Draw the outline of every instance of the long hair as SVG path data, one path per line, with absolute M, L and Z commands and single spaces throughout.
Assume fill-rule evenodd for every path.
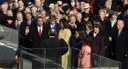
M 63 19 L 60 19 L 60 24 L 63 24 L 64 28 L 69 28 L 69 26 L 68 22 L 65 18 L 61 18 Z
M 84 43 L 86 43 L 89 47 L 91 44 L 92 38 L 90 37 L 92 36 L 88 36 L 84 38 Z

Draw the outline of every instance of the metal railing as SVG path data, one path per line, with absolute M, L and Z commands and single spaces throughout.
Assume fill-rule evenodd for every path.
M 53 48 L 45 49 L 47 48 L 37 49 L 32 48 L 30 49 L 31 48 L 27 49 L 27 47 L 26 50 L 24 49 L 25 50 L 21 50 L 22 57 L 23 63 L 23 69 L 55 69 L 53 68 L 58 69 L 58 68 L 61 69 L 77 69 L 78 67 L 78 61 L 79 57 L 78 55 L 80 50 L 75 48 L 71 48 L 70 52 L 65 52 L 67 48 Z M 90 55 L 90 66 L 89 69 L 120 69 L 121 65 L 121 63 L 117 61 L 106 58 L 102 56 L 97 55 L 92 53 L 88 54 Z M 65 63 L 65 64 L 68 63 L 66 68 L 65 66 L 64 68 L 63 62 L 62 64 L 63 60 L 65 60 Z M 84 60 L 88 62 L 89 60 Z M 66 62 L 67 59 L 69 61 L 67 62 Z M 26 64 L 28 65 L 25 65 Z
M 10 69 L 8 68 L 15 69 L 51 69 L 77 69 L 78 67 L 78 59 L 80 59 L 79 54 L 80 50 L 76 48 L 69 48 L 71 49 L 65 48 L 28 48 L 18 47 L 19 45 L 19 39 L 18 30 L 16 30 L 0 25 L 0 67 Z M 82 60 L 86 62 L 90 61 L 90 67 L 87 68 L 91 69 L 120 69 L 121 65 L 121 63 L 120 62 L 109 59 L 102 56 L 97 55 L 92 53 L 89 53 L 89 60 Z

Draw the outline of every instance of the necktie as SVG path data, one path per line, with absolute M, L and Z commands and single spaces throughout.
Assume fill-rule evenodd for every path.
M 27 23 L 29 26 L 31 22 L 29 21 L 27 21 Z
M 20 23 L 17 24 L 17 29 L 20 29 Z
M 38 33 L 40 37 L 42 34 L 41 28 L 39 28 Z
M 118 31 L 118 38 L 119 38 L 121 31 Z

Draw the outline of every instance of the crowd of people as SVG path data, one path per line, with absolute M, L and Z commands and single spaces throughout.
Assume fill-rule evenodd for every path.
M 81 50 L 79 54 L 78 53 L 74 54 L 80 59 L 81 59 L 81 55 L 85 49 L 88 53 L 86 53 L 87 55 L 90 53 L 94 53 L 108 58 L 122 62 L 122 65 L 123 69 L 127 69 L 128 61 L 128 32 L 128 0 L 13 0 L 9 0 L 6 2 L 1 3 L 0 10 L 0 24 L 17 30 L 19 31 L 19 46 L 22 46 L 28 48 L 47 48 L 45 44 L 49 45 L 46 40 L 50 38 L 56 38 L 60 40 L 63 39 L 66 43 L 67 44 L 61 47 L 67 47 L 68 49 L 66 53 L 65 54 L 63 53 L 61 62 L 64 69 L 68 69 L 66 68 L 72 66 L 70 61 L 68 61 L 73 59 L 71 51 L 72 51 L 71 48 L 77 48 Z M 80 65 L 79 61 L 74 65 L 77 67 L 86 67 L 86 66 L 86 65 Z M 49 30 L 50 32 L 52 28 L 53 29 L 57 32 L 53 34 L 49 34 Z M 90 60 L 89 58 L 86 58 L 85 61 Z M 87 65 L 88 66 L 92 66 L 88 64 L 91 62 L 88 62 Z M 33 53 L 37 53 L 40 51 L 36 51 Z M 87 39 L 91 39 L 88 42 Z

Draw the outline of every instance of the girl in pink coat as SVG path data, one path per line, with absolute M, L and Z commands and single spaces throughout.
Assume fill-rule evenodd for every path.
M 91 39 L 87 37 L 85 40 L 85 43 L 83 44 L 81 49 L 79 53 L 78 64 L 78 69 L 90 69 L 91 65 L 90 56 L 91 50 L 90 43 Z

